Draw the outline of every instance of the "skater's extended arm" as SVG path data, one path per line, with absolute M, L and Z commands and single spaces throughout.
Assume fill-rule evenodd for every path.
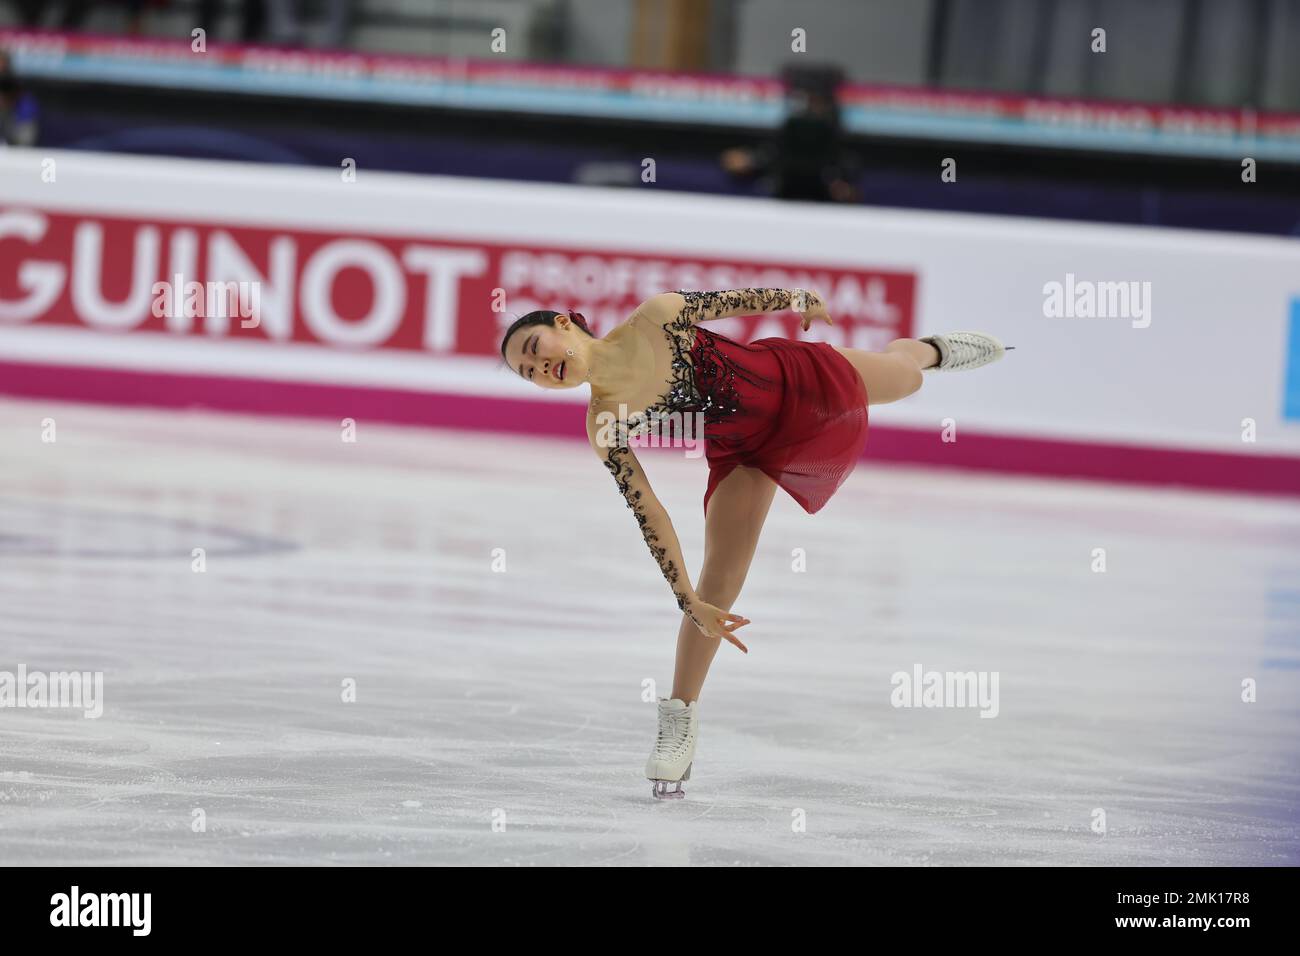
M 744 646 L 730 632 L 747 621 L 743 617 L 726 612 L 700 599 L 692 586 L 678 539 L 667 512 L 651 488 L 643 469 L 627 442 L 627 430 L 616 416 L 616 410 L 594 402 L 588 416 L 588 435 L 593 448 L 613 477 L 628 506 L 632 510 L 646 542 L 676 598 L 679 608 L 686 613 L 703 633 L 711 637 L 727 639 L 745 651 Z
M 763 288 L 747 288 L 734 290 L 703 292 L 667 292 L 654 296 L 640 305 L 637 313 L 665 326 L 674 323 L 688 326 L 715 319 L 745 316 L 783 311 L 793 309 L 804 317 L 803 326 L 806 331 L 812 320 L 829 321 L 824 303 L 818 294 L 810 290 Z

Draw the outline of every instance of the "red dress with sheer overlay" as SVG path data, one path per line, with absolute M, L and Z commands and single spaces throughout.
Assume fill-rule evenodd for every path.
M 720 482 L 739 465 L 759 469 L 770 477 L 810 514 L 819 511 L 850 474 L 863 452 L 867 435 L 867 396 L 861 377 L 851 363 L 828 344 L 766 337 L 744 345 L 697 325 L 690 353 L 689 375 L 694 386 L 688 402 L 669 403 L 683 410 L 687 403 L 703 415 L 707 462 L 710 470 L 704 508 Z

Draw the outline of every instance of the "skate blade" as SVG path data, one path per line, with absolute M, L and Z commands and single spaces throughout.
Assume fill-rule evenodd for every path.
M 681 789 L 681 781 L 671 781 L 657 780 L 653 782 L 652 795 L 657 799 L 663 800 L 670 799 L 682 799 L 685 795 L 685 791 Z M 668 788 L 670 784 L 675 785 L 675 789 L 669 790 Z

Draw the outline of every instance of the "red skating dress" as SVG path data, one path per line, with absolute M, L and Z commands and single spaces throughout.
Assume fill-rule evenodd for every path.
M 680 330 L 677 360 L 674 364 L 674 382 L 664 404 L 673 410 L 702 412 L 710 475 L 704 499 L 705 512 L 716 486 L 737 466 L 759 468 L 781 486 L 809 514 L 819 511 L 850 474 L 865 448 L 868 422 L 867 397 L 862 379 L 851 363 L 827 344 L 768 337 L 744 345 L 696 325 L 689 366 L 681 362 L 686 330 Z

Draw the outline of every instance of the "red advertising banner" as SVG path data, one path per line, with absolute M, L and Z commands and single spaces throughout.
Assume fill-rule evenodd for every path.
M 226 225 L 208 221 L 171 221 L 45 212 L 28 208 L 0 207 L 0 325 L 75 326 L 115 333 L 166 332 L 181 336 L 307 343 L 347 350 L 396 349 L 443 355 L 496 355 L 501 330 L 515 317 L 538 307 L 583 311 L 599 336 L 624 319 L 640 302 L 662 291 L 766 287 L 815 289 L 822 294 L 837 325 L 817 328 L 817 339 L 875 349 L 891 339 L 912 334 L 916 274 L 817 262 L 764 261 L 631 251 L 433 237 Z M 733 319 L 723 333 L 744 340 L 765 335 L 800 335 L 794 315 Z M 242 308 L 212 309 L 212 288 L 227 289 Z

